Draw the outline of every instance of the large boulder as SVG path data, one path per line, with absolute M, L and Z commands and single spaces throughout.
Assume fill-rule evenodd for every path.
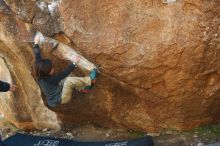
M 31 48 L 25 41 L 25 39 L 28 35 L 26 34 L 28 33 L 24 25 L 26 24 L 10 15 L 7 15 L 0 13 L 0 33 L 1 31 L 0 38 L 0 79 L 4 81 L 8 81 L 10 83 L 14 82 L 18 87 L 17 91 L 14 94 L 10 92 L 0 94 L 0 112 L 4 114 L 6 118 L 19 128 L 28 129 L 38 128 L 41 129 L 47 128 L 56 129 L 60 129 L 60 122 L 56 114 L 45 106 L 42 99 L 40 89 L 35 80 L 31 74 L 31 65 L 33 62 L 33 56 Z
M 174 1 L 170 3 L 160 0 L 142 1 L 144 0 L 122 1 L 105 1 L 97 0 L 77 1 L 61 0 L 33 1 L 26 5 L 23 1 L 17 2 L 18 6 L 6 0 L 5 7 L 0 14 L 1 15 L 0 24 L 0 39 L 8 48 L 2 47 L 1 51 L 15 54 L 23 60 L 24 66 L 28 69 L 22 69 L 26 71 L 30 70 L 34 58 L 30 47 L 27 40 L 32 39 L 33 33 L 29 30 L 27 26 L 33 26 L 35 31 L 40 31 L 45 35 L 50 37 L 54 35 L 57 40 L 66 44 L 73 48 L 86 58 L 92 62 L 99 66 L 100 73 L 93 93 L 88 95 L 76 94 L 69 104 L 63 105 L 56 108 L 50 109 L 51 114 L 57 115 L 64 125 L 68 125 L 72 126 L 89 122 L 105 126 L 114 126 L 143 131 L 159 131 L 165 128 L 173 128 L 181 130 L 196 127 L 200 125 L 219 121 L 220 103 L 219 99 L 220 93 L 220 82 L 219 78 L 220 68 L 219 28 L 220 20 L 219 0 L 207 1 L 198 0 L 194 1 L 190 0 Z M 34 86 L 30 87 L 23 82 L 17 92 L 19 93 L 23 90 L 32 90 L 33 87 L 38 88 L 36 83 L 33 79 L 31 74 L 26 74 L 22 73 L 18 76 L 20 80 L 32 79 Z M 63 69 L 67 61 L 61 61 L 56 57 L 49 54 L 46 49 L 43 51 L 45 57 L 53 58 L 57 70 Z M 40 102 L 42 100 L 39 94 L 26 92 L 26 100 L 31 99 L 35 96 L 36 101 Z M 20 67 L 20 64 L 13 62 L 10 69 L 12 71 Z M 32 11 L 26 15 L 22 15 L 16 10 L 23 10 L 25 12 Z M 32 107 L 33 103 L 30 100 L 24 107 Z M 12 59 L 10 55 L 5 61 Z M 30 6 L 36 8 L 33 10 L 29 9 Z M 41 104 L 42 109 L 48 109 Z M 8 13 L 9 10 L 14 13 Z M 44 119 L 48 120 L 49 116 Z

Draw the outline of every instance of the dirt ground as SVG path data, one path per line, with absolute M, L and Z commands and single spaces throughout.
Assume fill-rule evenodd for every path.
M 53 131 L 45 129 L 41 131 L 24 131 L 17 129 L 11 124 L 7 121 L 1 120 L 0 125 L 1 129 L 0 130 L 0 134 L 2 135 L 2 139 L 5 139 L 18 132 L 22 133 L 26 133 L 34 135 L 49 136 L 63 138 L 68 139 L 72 139 L 80 141 L 92 141 L 121 140 L 125 140 L 138 138 L 143 136 L 147 133 L 143 133 L 134 131 L 128 131 L 121 129 L 107 129 L 102 127 L 96 126 L 90 124 L 81 126 L 81 127 L 71 129 L 71 130 L 67 128 L 64 128 L 60 131 Z M 220 124 L 216 125 L 214 125 L 206 126 L 189 131 L 183 132 L 179 132 L 172 129 L 166 130 L 162 132 L 163 133 L 158 136 L 152 136 L 154 143 L 155 146 L 203 146 L 209 144 L 220 142 Z

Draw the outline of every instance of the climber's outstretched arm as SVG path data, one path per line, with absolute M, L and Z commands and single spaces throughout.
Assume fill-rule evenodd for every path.
M 63 71 L 55 75 L 51 76 L 49 80 L 47 81 L 54 84 L 58 84 L 59 82 L 65 78 L 74 70 L 75 66 L 75 65 L 71 63 L 72 64 L 68 65 L 68 67 Z
M 41 60 L 41 53 L 40 48 L 38 44 L 34 44 L 33 49 L 33 51 L 35 55 L 35 61 L 38 62 Z
M 35 55 L 35 61 L 38 62 L 41 60 L 41 53 L 39 45 L 38 45 L 40 40 L 40 36 L 38 35 L 36 35 L 34 41 L 33 51 Z
M 73 63 L 69 64 L 66 68 L 67 69 L 65 69 L 61 72 L 55 75 L 51 76 L 49 80 L 48 80 L 50 83 L 57 84 L 62 80 L 68 76 L 74 69 L 76 66 L 76 62 L 77 64 L 80 60 L 80 57 L 78 56 L 75 58 L 73 58 Z

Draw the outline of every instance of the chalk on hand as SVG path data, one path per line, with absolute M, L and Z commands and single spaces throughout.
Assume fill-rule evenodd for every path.
M 39 44 L 41 44 L 45 42 L 45 38 L 41 32 L 37 32 L 35 36 L 35 37 L 38 36 L 39 36 Z

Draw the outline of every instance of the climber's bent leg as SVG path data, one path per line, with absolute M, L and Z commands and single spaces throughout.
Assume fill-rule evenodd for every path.
M 84 89 L 86 86 L 90 86 L 91 84 L 91 78 L 89 77 L 67 77 L 64 83 L 64 84 L 61 97 L 61 104 L 63 104 L 68 103 L 71 99 L 73 90 L 76 89 L 80 91 Z

